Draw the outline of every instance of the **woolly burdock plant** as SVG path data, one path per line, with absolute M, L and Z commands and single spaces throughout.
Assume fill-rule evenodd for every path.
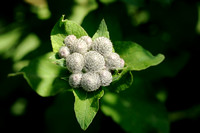
M 72 21 L 65 19 L 63 15 L 57 23 L 56 23 L 51 32 L 51 41 L 53 52 L 48 53 L 31 60 L 28 66 L 24 67 L 20 72 L 24 77 L 32 88 L 41 96 L 46 97 L 55 95 L 62 92 L 67 94 L 67 91 L 73 92 L 75 98 L 74 109 L 77 120 L 83 130 L 86 130 L 91 123 L 99 109 L 99 100 L 103 97 L 104 93 L 117 92 L 123 91 L 129 88 L 133 82 L 132 72 L 143 70 L 151 66 L 154 66 L 160 63 L 164 60 L 164 56 L 161 54 L 154 56 L 148 51 L 139 45 L 133 42 L 112 42 L 110 38 L 108 30 L 105 21 L 102 20 L 96 33 L 90 38 L 85 30 L 78 24 Z M 118 123 L 120 122 L 113 113 L 109 115 Z M 103 113 L 109 114 L 104 108 L 102 108 Z
M 90 92 L 98 90 L 101 86 L 109 86 L 112 81 L 112 75 L 111 70 L 123 69 L 124 65 L 124 61 L 123 63 L 120 62 L 124 59 L 119 58 L 121 57 L 116 53 L 112 51 L 114 50 L 112 43 L 108 38 L 104 37 L 97 37 L 94 41 L 88 36 L 83 36 L 79 38 L 77 38 L 73 35 L 67 35 L 64 40 L 64 45 L 66 46 L 61 46 L 58 52 L 58 53 L 62 59 L 63 58 L 66 62 L 66 66 L 68 70 L 72 73 L 69 77 L 69 85 L 73 88 L 81 88 L 86 91 Z

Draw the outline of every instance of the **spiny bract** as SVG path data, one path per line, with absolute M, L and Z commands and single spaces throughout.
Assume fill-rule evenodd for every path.
M 113 47 L 112 43 L 108 38 L 104 37 L 100 37 L 98 38 L 97 38 L 93 41 L 92 46 L 92 48 L 91 49 L 98 52 L 104 56 L 108 55 L 108 54 L 112 53 Z
M 70 51 L 68 47 L 64 46 L 62 46 L 59 50 L 59 54 L 60 58 L 66 58 L 69 54 L 70 56 Z
M 64 39 L 64 43 L 69 49 L 73 44 L 76 39 L 77 39 L 75 35 L 70 35 L 66 36 L 66 38 Z
M 106 65 L 107 68 L 111 70 L 120 69 L 118 68 L 123 68 L 123 61 L 117 53 L 113 53 L 109 54 L 109 55 L 105 57 Z
M 81 39 L 76 39 L 73 44 L 74 45 L 71 45 L 70 49 L 71 53 L 75 53 L 76 52 L 81 54 L 85 54 L 87 52 L 88 48 L 88 47 L 85 41 Z
M 69 78 L 69 83 L 71 87 L 75 88 L 79 88 L 80 86 L 81 81 L 82 77 L 82 73 L 73 73 L 75 74 L 71 74 Z
M 66 58 L 66 65 L 69 71 L 73 73 L 80 73 L 82 70 L 84 66 L 84 58 L 82 54 L 78 53 L 74 53 L 70 55 Z
M 91 48 L 92 43 L 92 39 L 88 36 L 82 36 L 80 39 L 86 42 L 87 46 L 88 46 L 88 50 L 92 49 Z
M 100 79 L 99 75 L 95 72 L 90 72 L 83 74 L 81 82 L 81 86 L 85 91 L 89 91 L 88 92 L 97 90 L 101 85 Z
M 107 70 L 102 70 L 98 72 L 100 78 L 101 84 L 101 86 L 109 86 L 112 81 L 112 76 L 111 72 L 110 72 Z
M 84 57 L 84 61 L 85 65 L 84 64 L 84 69 L 86 72 L 89 71 L 97 71 L 101 69 L 105 66 L 105 61 L 103 56 L 102 55 L 95 51 L 90 51 L 86 53 Z

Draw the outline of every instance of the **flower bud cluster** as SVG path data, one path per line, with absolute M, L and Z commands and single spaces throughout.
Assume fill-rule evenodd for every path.
M 100 88 L 100 86 L 109 86 L 112 81 L 112 76 L 111 71 L 117 69 L 123 68 L 124 66 L 124 61 L 118 54 L 113 52 L 113 47 L 112 43 L 108 38 L 104 37 L 99 37 L 94 40 L 93 40 L 88 36 L 83 36 L 80 38 L 76 38 L 76 36 L 72 35 L 68 35 L 64 40 L 65 45 L 61 47 L 59 51 L 59 55 L 60 57 L 65 59 L 66 61 L 66 66 L 68 70 L 72 73 L 69 78 L 69 83 L 71 87 L 76 88 L 82 87 L 84 90 L 89 92 L 94 91 Z

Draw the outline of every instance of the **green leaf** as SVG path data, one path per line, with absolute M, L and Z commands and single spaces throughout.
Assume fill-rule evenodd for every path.
M 45 125 L 48 126 L 47 133 L 66 133 L 70 132 L 75 133 L 81 133 L 83 132 L 79 125 L 75 116 L 74 115 L 74 95 L 71 93 L 62 93 L 58 95 L 57 95 L 52 104 L 48 106 L 48 107 L 45 112 L 45 115 L 44 115 L 46 119 L 45 121 Z M 92 130 L 95 133 L 98 131 L 98 128 L 95 128 L 99 125 L 97 124 L 92 124 L 94 125 L 90 127 L 89 132 Z M 96 123 L 95 121 L 94 123 Z
M 82 36 L 86 36 L 88 35 L 84 29 L 78 24 L 72 21 L 65 19 L 64 20 L 64 15 L 63 15 L 53 28 L 51 32 L 51 40 L 53 51 L 54 52 L 58 52 L 60 47 L 65 44 L 63 42 L 65 38 L 68 35 L 74 35 L 78 38 L 80 38 Z
M 129 70 L 137 70 L 137 71 L 145 69 L 151 66 L 153 66 L 157 65 L 163 61 L 164 59 L 164 55 L 160 54 L 153 56 L 150 52 L 146 50 L 141 46 L 133 42 L 118 42 L 114 43 L 114 48 L 116 52 L 120 55 L 120 57 L 124 59 L 127 66 Z
M 153 93 L 153 89 L 149 88 L 149 84 L 145 82 L 142 81 L 145 79 L 138 79 L 140 80 L 139 82 L 137 78 L 134 78 L 134 83 L 128 90 L 118 94 L 109 92 L 106 92 L 104 96 L 101 101 L 101 109 L 105 115 L 109 116 L 117 123 L 127 132 L 134 133 L 150 133 L 148 132 L 157 133 L 169 133 L 169 125 L 167 112 L 163 104 L 156 100 Z
M 32 34 L 29 34 L 25 37 L 24 37 L 23 41 L 18 44 L 18 46 L 16 46 L 14 51 L 13 52 L 13 60 L 15 61 L 19 61 L 19 60 L 23 59 L 23 57 L 30 53 L 32 51 L 36 50 L 36 48 L 38 48 L 40 44 L 40 40 L 39 39 L 36 35 L 31 33 Z
M 105 22 L 104 18 L 101 22 L 97 31 L 93 36 L 92 38 L 93 40 L 99 37 L 103 37 L 110 38 L 106 23 Z
M 124 69 L 120 72 L 116 71 L 113 75 L 113 79 L 112 83 L 108 86 L 104 88 L 106 88 L 110 90 L 108 91 L 113 91 L 119 93 L 119 92 L 127 89 L 132 85 L 133 81 L 133 76 L 131 71 L 126 68 Z
M 0 49 L 0 54 L 6 54 L 8 50 L 10 50 L 14 47 L 16 47 L 16 41 L 17 43 L 20 38 L 22 34 L 23 29 L 19 26 L 12 28 L 11 27 L 13 26 L 8 26 L 3 28 L 6 28 L 4 29 L 6 32 L 2 34 L 1 32 L 0 37 L 1 42 Z M 9 30 L 10 29 L 12 30 Z
M 54 95 L 60 92 L 71 88 L 67 82 L 61 79 L 61 77 L 68 77 L 69 75 L 70 74 L 66 72 L 66 69 L 59 66 L 55 64 L 53 64 L 49 57 L 53 54 L 52 53 L 48 53 L 35 59 L 31 61 L 29 65 L 21 70 L 22 74 L 23 72 L 24 77 L 32 88 L 41 96 L 45 97 Z
M 60 59 L 59 55 L 57 54 L 59 53 L 52 53 L 49 57 L 49 58 L 51 61 L 53 63 L 64 68 L 66 68 L 66 60 L 63 58 Z
M 99 99 L 104 95 L 104 91 L 102 89 L 92 92 L 87 92 L 81 89 L 73 89 L 73 92 L 75 97 L 75 101 L 74 108 L 76 117 L 78 122 L 83 130 L 86 130 L 91 123 L 95 116 L 98 111 L 99 107 Z

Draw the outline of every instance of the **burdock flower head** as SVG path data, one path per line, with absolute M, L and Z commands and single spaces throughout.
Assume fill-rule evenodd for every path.
M 99 37 L 94 40 L 93 40 L 88 36 L 81 36 L 83 37 L 77 39 L 76 36 L 72 35 L 68 35 L 64 40 L 64 42 L 65 46 L 60 47 L 59 53 L 60 57 L 66 59 L 66 66 L 68 70 L 72 73 L 69 78 L 69 83 L 71 87 L 76 88 L 83 88 L 84 90 L 89 92 L 94 91 L 100 88 L 100 86 L 108 86 L 111 84 L 112 80 L 112 71 L 114 70 L 123 68 L 125 63 L 124 61 L 117 53 L 113 52 L 113 45 L 111 41 L 107 38 L 105 37 Z

